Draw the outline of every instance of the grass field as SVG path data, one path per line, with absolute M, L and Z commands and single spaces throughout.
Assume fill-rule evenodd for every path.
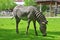
M 29 29 L 29 34 L 27 36 L 25 33 L 26 31 L 27 21 L 20 20 L 22 21 L 19 23 L 19 34 L 16 34 L 15 29 L 15 19 L 12 19 L 12 20 L 8 18 L 0 18 L 0 40 L 60 40 L 60 18 L 47 18 L 48 22 L 47 27 L 47 36 L 45 37 L 43 37 L 39 29 L 39 24 L 37 22 L 36 26 L 37 24 L 37 28 L 38 36 L 35 35 L 34 30 L 33 24 L 32 21 Z

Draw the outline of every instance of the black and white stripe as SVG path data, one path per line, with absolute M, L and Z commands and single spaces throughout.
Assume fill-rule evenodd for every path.
M 35 9 L 36 13 L 35 14 L 37 18 L 41 19 L 45 19 L 45 16 L 41 13 L 43 12 L 40 12 L 36 10 Z

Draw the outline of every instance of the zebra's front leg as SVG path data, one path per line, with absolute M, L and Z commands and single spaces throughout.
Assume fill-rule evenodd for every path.
M 27 27 L 26 34 L 28 34 L 28 31 L 31 20 L 29 19 L 28 18 L 28 23 Z
M 20 20 L 17 16 L 16 21 L 16 33 L 18 34 L 19 33 L 18 29 L 18 25 L 20 21 Z
M 36 37 L 38 34 L 36 30 L 36 21 L 33 21 L 35 31 Z

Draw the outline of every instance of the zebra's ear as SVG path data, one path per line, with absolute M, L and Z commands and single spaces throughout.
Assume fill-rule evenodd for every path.
M 45 23 L 48 24 L 48 21 Z
M 45 24 L 45 22 L 42 22 L 42 24 Z

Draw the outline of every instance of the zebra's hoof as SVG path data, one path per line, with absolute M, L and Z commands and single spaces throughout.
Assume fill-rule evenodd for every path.
M 28 32 L 26 32 L 26 35 L 28 35 Z
M 15 32 L 18 34 L 19 34 L 19 32 Z
M 38 34 L 35 35 L 38 36 Z
M 37 32 L 36 35 L 37 36 L 38 36 Z
M 44 37 L 48 35 L 46 34 L 42 36 L 44 36 Z

